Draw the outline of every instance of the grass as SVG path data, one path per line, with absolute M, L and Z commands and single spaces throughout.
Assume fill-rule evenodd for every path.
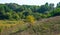
M 22 21 L 6 21 L 0 20 L 0 31 L 1 35 L 60 35 L 60 16 L 56 17 L 54 17 L 45 19 L 39 20 L 41 21 L 37 21 L 32 25 L 30 25 L 30 23 Z M 31 24 L 32 24 L 32 23 L 31 22 Z
M 3 35 L 7 35 L 5 34 L 9 33 L 7 34 L 14 33 L 20 32 L 27 29 L 28 28 L 28 24 L 27 26 L 26 23 L 22 21 L 8 21 L 0 20 L 0 33 Z

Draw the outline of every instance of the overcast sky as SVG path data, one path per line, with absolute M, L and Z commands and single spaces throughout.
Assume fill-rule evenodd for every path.
M 16 3 L 22 5 L 24 4 L 29 5 L 42 5 L 46 3 L 46 2 L 50 3 L 54 3 L 56 5 L 59 1 L 60 3 L 60 0 L 0 0 L 0 3 Z

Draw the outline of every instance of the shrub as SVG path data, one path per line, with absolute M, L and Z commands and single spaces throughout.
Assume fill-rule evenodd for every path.
M 30 15 L 29 14 L 26 18 L 28 22 L 33 23 L 35 22 L 35 20 L 34 16 Z

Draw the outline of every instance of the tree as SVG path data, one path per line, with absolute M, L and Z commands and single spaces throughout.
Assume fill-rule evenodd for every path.
M 54 4 L 52 3 L 49 4 L 50 10 L 53 10 L 54 8 Z
M 26 18 L 27 21 L 33 23 L 35 22 L 35 20 L 34 16 L 30 15 L 29 14 Z
M 53 10 L 49 13 L 53 16 L 59 16 L 60 14 L 60 8 L 57 8 Z
M 57 2 L 57 7 L 60 8 L 60 1 L 58 4 Z
M 17 13 L 13 13 L 12 18 L 18 20 L 19 20 L 20 17 L 19 16 Z

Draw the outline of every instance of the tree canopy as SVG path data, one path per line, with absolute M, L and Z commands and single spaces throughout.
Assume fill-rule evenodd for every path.
M 40 6 L 32 5 L 19 5 L 15 3 L 12 3 L 0 4 L 0 20 L 13 20 L 11 19 L 15 20 L 26 19 L 27 16 L 32 15 L 33 15 L 35 19 L 46 18 L 55 16 L 59 16 L 60 14 L 60 2 L 56 4 L 58 5 L 56 7 L 55 8 L 53 3 L 47 4 L 49 3 L 45 3 L 45 4 Z

